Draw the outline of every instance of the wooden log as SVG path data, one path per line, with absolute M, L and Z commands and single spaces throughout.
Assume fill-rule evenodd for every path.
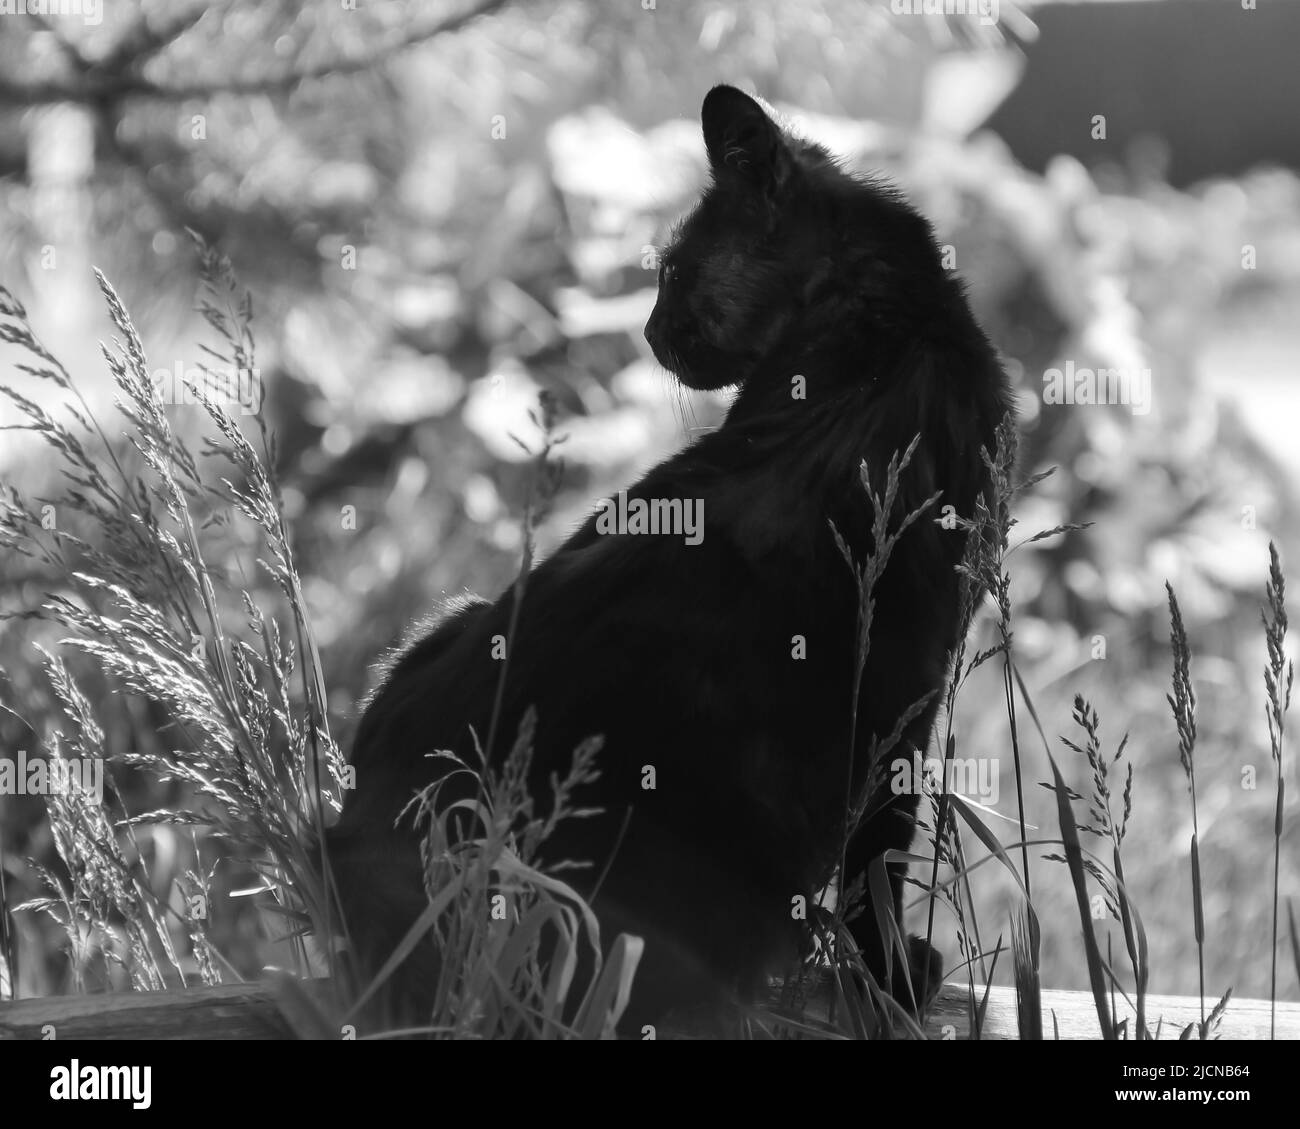
M 32 999 L 0 1004 L 0 1039 L 42 1039 L 51 1028 L 58 1039 L 272 1039 L 293 1037 L 294 1033 L 331 1037 L 330 1025 L 312 1021 L 312 1007 L 304 1007 L 304 998 L 324 1006 L 330 994 L 328 981 L 291 981 L 284 977 L 259 983 L 190 988 L 163 992 L 106 994 Z M 1054 1015 L 1061 1040 L 1086 1040 L 1100 1037 L 1093 999 L 1087 991 L 1043 991 L 1043 1034 L 1052 1039 Z M 934 1038 L 969 1039 L 968 994 L 964 985 L 946 984 L 941 988 L 927 1022 L 927 1032 Z M 1220 1036 L 1227 1039 L 1259 1040 L 1269 1038 L 1269 1002 L 1261 999 L 1231 1000 L 1221 1023 Z M 1186 1024 L 1200 1021 L 1200 1002 L 1188 997 L 1154 996 L 1148 997 L 1148 1026 L 1153 1030 L 1161 1019 L 1160 1038 L 1176 1039 Z M 990 990 L 982 1037 L 991 1040 L 1017 1039 L 1015 989 L 995 986 Z M 1300 1003 L 1280 1001 L 1277 1007 L 1277 1036 L 1288 1039 L 1300 1039 Z M 1131 1013 L 1119 999 L 1116 1012 L 1121 1020 Z

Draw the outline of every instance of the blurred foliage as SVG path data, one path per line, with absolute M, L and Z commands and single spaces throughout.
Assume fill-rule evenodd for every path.
M 567 477 L 541 544 L 554 544 L 597 499 L 720 418 L 726 399 L 671 389 L 639 336 L 655 287 L 654 243 L 697 192 L 705 167 L 695 119 L 701 94 L 719 80 L 753 87 L 855 166 L 894 176 L 935 224 L 1022 393 L 1023 471 L 1062 466 L 1026 503 L 1029 530 L 1092 520 L 1094 529 L 1036 544 L 1015 555 L 1016 647 L 1051 734 L 1067 729 L 1074 691 L 1086 691 L 1113 737 L 1129 727 L 1137 774 L 1133 880 L 1153 939 L 1153 991 L 1193 990 L 1195 968 L 1183 888 L 1162 880 L 1185 850 L 1177 759 L 1163 698 L 1168 659 L 1163 580 L 1175 582 L 1190 626 L 1204 706 L 1203 756 L 1224 758 L 1201 799 L 1208 917 L 1238 924 L 1210 953 L 1213 975 L 1248 995 L 1266 990 L 1254 917 L 1267 903 L 1242 826 L 1241 765 L 1268 766 L 1257 617 L 1271 535 L 1295 560 L 1295 501 L 1286 471 L 1220 389 L 1211 346 L 1287 325 L 1300 283 L 1300 180 L 1271 170 L 1178 193 L 1136 168 L 1100 184 L 1074 161 L 1058 160 L 1041 178 L 1017 167 L 997 138 L 936 127 L 930 81 L 956 56 L 998 70 L 1009 52 L 1000 39 L 942 21 L 894 18 L 885 2 L 596 4 L 569 0 L 480 5 L 486 16 L 439 35 L 440 23 L 475 4 L 232 3 L 105 5 L 103 25 L 0 23 L 0 255 L 6 283 L 40 320 L 59 316 L 79 282 L 42 261 L 51 243 L 79 264 L 69 216 L 80 217 L 86 252 L 118 285 L 157 367 L 197 364 L 196 270 L 185 227 L 222 247 L 253 294 L 266 407 L 336 724 L 345 744 L 378 657 L 446 594 L 500 591 L 517 563 L 526 456 L 510 436 L 530 440 L 527 411 L 544 388 L 562 407 Z M 31 656 L 41 635 L 20 619 L 0 622 L 3 697 L 26 721 L 0 713 L 0 747 L 10 751 L 58 718 Z M 1078 366 L 1151 368 L 1153 410 L 1043 404 L 1042 373 L 1069 360 Z M 22 858 L 52 856 L 39 802 L 2 798 L 6 873 L 21 895 L 33 892 Z M 85 176 L 46 180 L 32 161 L 33 143 L 59 114 L 81 115 L 89 138 Z M 116 700 L 121 748 L 165 743 L 167 719 L 156 705 L 125 695 Z M 4 609 L 34 607 L 58 580 L 2 560 Z M 1078 957 L 1056 951 L 1047 909 L 1044 982 L 1079 986 Z M 247 973 L 261 962 L 244 919 L 213 941 Z M 962 719 L 972 741 L 994 757 L 1006 744 L 992 700 L 988 715 Z M 40 496 L 40 467 L 15 466 L 24 452 L 17 437 L 0 459 L 29 494 Z M 57 990 L 60 964 L 27 965 L 24 992 Z M 49 951 L 38 922 L 21 921 L 27 952 Z M 181 804 L 177 791 L 136 797 L 142 808 Z M 177 432 L 201 426 L 201 410 L 179 407 Z M 90 342 L 106 330 L 91 314 L 74 338 Z M 1275 250 L 1243 270 L 1243 246 Z M 74 371 L 86 389 L 103 375 Z M 186 843 L 169 844 L 184 869 Z

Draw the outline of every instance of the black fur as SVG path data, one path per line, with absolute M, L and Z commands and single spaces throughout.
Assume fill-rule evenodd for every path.
M 687 1000 L 754 993 L 772 960 L 791 950 L 791 899 L 824 886 L 837 862 L 855 649 L 856 589 L 827 525 L 832 519 L 861 561 L 871 548 L 870 512 L 857 471 L 864 458 L 879 489 L 889 457 L 920 435 L 897 513 L 934 493 L 966 517 L 989 482 L 980 455 L 1010 404 L 1003 373 L 956 280 L 944 270 L 927 222 L 888 187 L 845 174 L 821 148 L 789 137 L 751 97 L 720 86 L 706 97 L 701 114 L 713 181 L 662 256 L 659 297 L 645 332 L 657 358 L 690 388 L 740 387 L 724 425 L 645 475 L 629 498 L 702 500 L 704 541 L 692 547 L 679 536 L 600 535 L 592 518 L 532 574 L 521 610 L 495 755 L 504 755 L 527 706 L 537 706 L 536 783 L 564 768 L 582 739 L 602 733 L 601 778 L 584 801 L 604 807 L 604 817 L 571 823 L 550 853 L 605 862 L 623 833 L 595 905 L 607 938 L 627 929 L 648 940 L 634 1008 L 639 1020 Z M 507 633 L 512 596 L 465 604 L 399 660 L 364 714 L 352 752 L 359 782 L 330 838 L 331 854 L 354 940 L 370 972 L 387 957 L 423 904 L 415 836 L 392 827 L 400 809 L 438 770 L 424 754 L 438 747 L 467 751 L 471 728 L 485 736 L 500 673 L 491 638 Z M 958 563 L 965 535 L 942 528 L 930 515 L 905 533 L 878 588 L 874 630 L 862 688 L 853 781 L 862 783 L 869 740 L 887 735 L 907 706 L 942 683 L 958 627 Z M 850 877 L 888 848 L 908 848 L 916 799 L 905 794 L 862 829 L 849 852 Z M 859 917 L 858 939 L 876 966 L 881 958 L 871 911 Z M 922 750 L 930 739 L 936 706 L 912 723 L 905 739 Z M 420 999 L 421 974 L 412 962 L 395 983 L 399 995 Z M 656 768 L 656 790 L 641 789 L 646 765 Z M 792 658 L 794 636 L 806 639 L 806 659 Z M 896 912 L 903 875 L 892 874 Z

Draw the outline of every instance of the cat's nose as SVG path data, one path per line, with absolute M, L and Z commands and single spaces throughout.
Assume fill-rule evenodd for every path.
M 646 340 L 653 350 L 657 351 L 658 341 L 660 333 L 660 321 L 656 314 L 652 313 L 647 322 L 644 328 L 643 333 Z

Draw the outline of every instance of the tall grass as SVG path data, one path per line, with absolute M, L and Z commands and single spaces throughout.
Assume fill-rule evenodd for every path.
M 1261 611 L 1268 657 L 1264 678 L 1267 697 L 1266 713 L 1271 753 L 1276 772 L 1276 787 L 1273 829 L 1274 860 L 1272 894 L 1272 920 L 1270 940 L 1270 1033 L 1276 1035 L 1277 956 L 1281 846 L 1285 789 L 1285 778 L 1282 746 L 1286 712 L 1289 708 L 1294 672 L 1293 664 L 1285 655 L 1284 651 L 1288 622 L 1285 606 L 1285 583 L 1276 546 L 1271 541 L 1269 579 L 1266 584 L 1266 608 Z M 1300 975 L 1300 949 L 1296 949 L 1296 968 Z M 1295 942 L 1294 922 L 1292 922 L 1292 937 Z
M 1146 1024 L 1146 1003 L 1149 963 L 1145 933 L 1141 929 L 1125 885 L 1122 846 L 1132 812 L 1133 767 L 1131 762 L 1126 763 L 1119 818 L 1113 812 L 1110 772 L 1123 760 L 1128 741 L 1127 733 L 1120 741 L 1113 756 L 1108 760 L 1101 747 L 1099 714 L 1082 695 L 1075 695 L 1073 719 L 1085 738 L 1082 746 L 1064 737 L 1061 742 L 1087 760 L 1093 789 L 1087 800 L 1091 822 L 1080 826 L 1080 830 L 1103 840 L 1110 849 L 1110 869 L 1100 866 L 1090 857 L 1082 859 L 1084 866 L 1101 891 L 1107 910 L 1120 924 L 1134 979 L 1135 1039 L 1149 1038 Z
M 1053 536 L 1081 531 L 1087 524 L 1061 525 L 1011 543 L 1014 499 L 1052 474 L 1052 470 L 1014 482 L 1015 434 L 1009 419 L 998 429 L 996 449 L 984 454 L 992 485 L 971 519 L 961 523 L 968 537 L 961 565 L 961 629 L 943 692 L 941 779 L 924 776 L 930 811 L 926 942 L 932 941 L 936 909 L 942 905 L 955 919 L 972 1036 L 978 1039 L 989 985 L 1002 945 L 1001 936 L 988 952 L 979 942 L 978 907 L 971 893 L 970 874 L 990 860 L 1000 865 L 1018 884 L 1023 898 L 1009 924 L 1021 1038 L 1043 1039 L 1038 927 L 1029 878 L 1029 848 L 1047 848 L 1044 860 L 1062 862 L 1068 871 L 1098 1025 L 1104 1038 L 1150 1039 L 1159 1035 L 1148 1023 L 1149 948 L 1145 929 L 1127 883 L 1122 848 L 1132 811 L 1133 767 L 1125 762 L 1117 812 L 1110 774 L 1126 759 L 1127 735 L 1109 756 L 1102 751 L 1099 713 L 1082 695 L 1074 699 L 1073 720 L 1082 737 L 1061 741 L 1088 764 L 1092 791 L 1085 797 L 1069 787 L 1050 750 L 1042 721 L 1015 662 L 1009 558 L 1021 547 Z M 1010 748 L 1017 787 L 1017 839 L 1005 844 L 976 804 L 947 787 L 958 745 L 954 725 L 961 691 L 972 673 L 993 658 L 1001 658 Z M 794 1003 L 799 994 L 785 996 L 785 1011 L 775 1016 L 802 1034 L 889 1037 L 920 1035 L 916 1018 L 903 1013 L 866 972 L 842 925 L 869 892 L 876 905 L 889 905 L 883 864 L 866 881 L 842 890 L 828 924 L 823 920 L 813 961 L 829 961 L 834 989 L 827 1028 Z M 1201 1021 L 1182 1030 L 1181 1037 L 1213 1038 L 1231 997 L 1230 988 L 1206 1014 L 1204 1002 L 1204 921 L 1195 789 L 1195 697 L 1190 674 L 1190 650 L 1173 590 L 1169 588 L 1174 656 L 1171 703 L 1193 812 L 1192 904 L 1201 986 Z M 915 444 L 886 466 L 883 496 L 877 494 L 865 469 L 861 477 L 878 550 L 859 564 L 835 533 L 859 590 L 856 674 L 860 677 L 870 645 L 873 592 L 900 532 L 936 501 L 929 498 L 892 531 L 886 522 Z M 1014 688 L 1040 735 L 1051 780 L 1044 785 L 1056 795 L 1059 838 L 1031 838 L 1025 815 L 1022 761 L 1015 696 L 1005 691 Z M 1291 672 L 1281 655 L 1286 626 L 1280 565 L 1273 549 L 1265 621 L 1271 663 L 1266 671 L 1270 724 L 1281 795 L 1281 717 L 1289 700 Z M 872 814 L 861 805 L 879 783 L 882 760 L 929 698 L 908 709 L 889 739 L 873 748 L 868 785 L 846 807 L 846 833 Z M 1090 889 L 1097 889 L 1107 914 L 1117 922 L 1132 978 L 1129 986 L 1116 970 L 1110 949 L 1103 955 L 1094 922 Z M 992 645 L 970 651 L 978 609 L 986 599 L 996 615 Z M 891 914 L 877 922 L 890 959 L 906 959 L 906 943 Z M 988 854 L 972 859 L 962 841 L 959 820 Z M 1116 998 L 1123 998 L 1133 1011 L 1133 1023 L 1116 1015 Z M 1084 847 L 1084 835 L 1102 840 L 1104 855 Z M 1274 828 L 1275 861 L 1281 836 L 1281 799 Z M 921 1023 L 929 993 L 924 983 L 912 996 L 922 1002 Z M 1087 803 L 1087 818 L 1080 822 L 1072 808 L 1077 801 Z M 975 966 L 981 967 L 983 984 L 974 981 Z
M 331 735 L 319 662 L 274 481 L 264 470 L 270 439 L 260 426 L 261 456 L 224 406 L 195 384 L 190 389 L 212 425 L 199 458 L 175 431 L 150 376 L 142 342 L 110 283 L 96 275 L 118 336 L 101 350 L 116 388 L 115 405 L 125 424 L 125 442 L 114 445 L 59 361 L 35 338 L 21 303 L 0 289 L 0 338 L 29 354 L 19 369 L 64 395 L 64 418 L 57 418 L 10 386 L 0 388 L 59 462 L 66 489 L 39 506 L 8 487 L 0 498 L 0 546 L 38 561 L 59 586 L 40 607 L 7 614 L 47 621 L 66 632 L 63 649 L 84 657 L 111 684 L 163 706 L 172 723 L 162 743 L 147 749 L 108 748 L 96 709 L 61 656 L 43 652 L 43 663 L 69 728 L 31 737 L 53 759 L 74 755 L 103 763 L 107 785 L 103 800 L 77 790 L 47 797 L 48 815 L 68 878 L 45 874 L 52 895 L 34 908 L 62 911 L 78 974 L 93 953 L 123 965 L 135 987 L 158 987 L 186 979 L 166 921 L 200 938 L 206 928 L 207 899 L 185 898 L 185 890 L 157 893 L 136 829 L 161 824 L 184 825 L 257 873 L 263 909 L 288 921 L 290 938 L 298 937 L 303 920 L 330 918 L 324 891 L 303 878 L 313 870 L 307 847 L 327 808 L 337 807 L 341 757 Z M 239 298 L 227 262 L 211 250 L 200 248 L 205 291 L 201 308 L 218 341 L 206 352 L 229 371 L 255 368 L 248 300 Z M 193 803 L 180 811 L 128 812 L 114 778 L 125 770 L 186 785 Z M 262 571 L 282 597 L 269 612 L 254 596 L 251 581 L 209 563 L 223 528 L 255 545 L 247 564 Z M 204 980 L 222 979 L 221 964 L 201 946 L 194 956 Z M 201 909 L 182 921 L 175 905 Z M 305 971 L 306 951 L 295 944 Z
M 937 492 L 902 514 L 891 529 L 902 474 L 906 471 L 920 439 L 918 434 L 901 456 L 894 454 L 886 466 L 883 493 L 877 493 L 872 484 L 870 469 L 864 460 L 860 468 L 860 482 L 872 512 L 871 549 L 863 563 L 856 563 L 851 549 L 832 522 L 830 528 L 838 550 L 852 574 L 857 592 L 857 628 L 845 769 L 843 818 L 839 836 L 841 889 L 832 918 L 833 950 L 837 953 L 854 947 L 846 922 L 861 909 L 864 891 L 860 886 L 846 886 L 845 861 L 849 843 L 859 827 L 874 814 L 867 806 L 882 790 L 888 771 L 888 758 L 910 724 L 928 707 L 933 691 L 910 704 L 883 741 L 872 734 L 861 784 L 855 796 L 858 719 L 863 675 L 870 650 L 876 588 L 902 535 L 942 496 Z M 896 1009 L 888 990 L 893 977 L 893 960 L 897 958 L 905 972 L 908 967 L 908 947 L 890 910 L 882 915 L 879 911 L 893 904 L 888 875 L 883 866 L 868 871 L 867 882 L 872 888 L 869 903 L 876 911 L 885 959 L 885 985 L 878 985 L 859 962 L 833 962 L 838 989 L 837 1001 L 851 1018 L 855 1032 L 862 1037 L 874 1030 Z M 859 997 L 849 989 L 844 978 L 853 969 L 867 989 L 864 1012 L 855 1006 Z
M 1194 753 L 1197 733 L 1195 712 L 1196 700 L 1190 677 L 1190 651 L 1180 609 L 1172 586 L 1166 583 L 1171 622 L 1171 644 L 1173 655 L 1172 693 L 1167 696 L 1177 727 L 1180 762 L 1188 781 L 1193 827 L 1190 849 L 1192 884 L 1193 925 L 1198 956 L 1199 991 L 1202 1027 L 1205 1023 L 1204 932 L 1203 896 L 1199 860 L 1199 832 Z
M 137 991 L 240 978 L 241 972 L 210 941 L 212 917 L 230 908 L 212 897 L 213 866 L 251 868 L 266 935 L 287 944 L 299 976 L 326 971 L 338 988 L 351 982 L 335 958 L 335 941 L 346 934 L 332 890 L 322 831 L 338 808 L 348 777 L 331 729 L 325 684 L 275 475 L 273 442 L 258 412 L 251 442 L 227 406 L 194 382 L 187 388 L 209 421 L 198 455 L 177 432 L 150 374 L 142 341 L 113 287 L 96 273 L 117 337 L 103 349 L 125 435 L 114 443 L 58 359 L 36 338 L 21 302 L 0 287 L 0 339 L 27 354 L 17 368 L 63 401 L 59 416 L 7 384 L 0 388 L 61 469 L 65 490 L 54 499 L 28 499 L 11 486 L 0 491 L 0 548 L 35 560 L 54 588 L 40 607 L 6 612 L 7 617 L 48 622 L 61 632 L 62 653 L 40 652 L 45 673 L 62 708 L 63 726 L 45 734 L 29 726 L 33 746 L 54 760 L 76 758 L 104 765 L 104 795 L 76 787 L 46 795 L 47 814 L 63 869 L 37 868 L 49 894 L 3 911 L 8 939 L 11 912 L 49 913 L 65 931 L 75 988 L 88 988 L 91 966 L 122 970 Z M 551 814 L 539 821 L 521 787 L 530 749 L 522 731 L 500 774 L 463 764 L 478 797 L 465 812 L 478 820 L 481 834 L 451 837 L 444 819 L 420 800 L 431 905 L 421 926 L 436 933 L 450 977 L 426 1032 L 493 1038 L 527 1031 L 544 1036 L 608 1036 L 624 1005 L 639 952 L 637 941 L 619 937 L 602 962 L 596 918 L 571 888 L 536 864 L 535 853 L 561 819 L 582 817 L 566 800 L 591 766 L 592 751 L 579 751 L 572 779 L 559 782 Z M 224 257 L 199 242 L 203 316 L 214 333 L 212 373 L 256 372 L 251 306 Z M 108 684 L 162 706 L 171 722 L 164 743 L 150 750 L 115 747 L 65 654 L 89 663 Z M 189 830 L 195 863 L 168 882 L 159 882 L 139 832 L 164 823 Z M 175 810 L 131 811 L 117 777 L 127 772 L 184 785 L 191 801 Z M 342 999 L 298 1025 L 316 1033 L 337 1031 L 362 1001 Z M 479 919 L 487 890 L 506 899 L 504 913 L 482 930 L 464 929 L 471 904 Z M 596 972 L 572 999 L 573 963 L 583 944 L 592 948 Z M 542 949 L 560 957 L 543 976 Z M 18 961 L 8 940 L 10 982 Z
M 968 920 L 978 938 L 978 922 L 968 876 L 982 862 L 995 860 L 1015 878 L 1023 896 L 1020 913 L 1011 920 L 1013 960 L 1023 1038 L 1042 1038 L 1038 973 L 1038 926 L 1029 882 L 1028 851 L 1031 846 L 1062 848 L 1044 857 L 1066 864 L 1075 894 L 1079 931 L 1102 1037 L 1153 1038 L 1147 1019 L 1147 997 L 1151 971 L 1146 932 L 1126 882 L 1122 846 L 1132 809 L 1133 769 L 1126 764 L 1119 816 L 1113 812 L 1109 773 L 1125 756 L 1127 736 L 1109 759 L 1101 751 L 1098 713 L 1082 696 L 1075 696 L 1074 720 L 1083 733 L 1083 741 L 1061 740 L 1088 763 L 1092 782 L 1088 820 L 1078 823 L 1071 805 L 1085 799 L 1067 786 L 1051 752 L 1037 711 L 1015 663 L 1008 559 L 1018 548 L 1052 536 L 1080 531 L 1087 525 L 1059 525 L 1011 545 L 1012 507 L 1016 495 L 1040 483 L 1051 471 L 1013 483 L 1015 436 L 1009 419 L 999 430 L 995 450 L 984 455 L 991 481 L 990 498 L 979 500 L 973 519 L 962 524 L 969 537 L 960 570 L 964 580 L 961 609 L 962 634 L 953 655 L 944 696 L 943 775 L 933 800 L 926 940 L 932 939 L 936 908 L 943 904 L 956 919 L 962 970 L 966 973 L 972 1036 L 978 1038 L 983 1005 L 971 970 L 987 955 L 969 941 Z M 955 758 L 957 743 L 953 727 L 960 691 L 973 671 L 997 655 L 1002 659 L 1004 689 L 1013 684 L 1040 734 L 1052 781 L 1044 785 L 1056 794 L 1060 838 L 1031 840 L 1025 818 L 1022 762 L 1014 695 L 1007 694 L 1008 739 L 1016 775 L 1018 840 L 1005 845 L 966 797 L 948 792 L 948 768 Z M 1229 988 L 1206 1015 L 1204 1000 L 1204 920 L 1195 785 L 1195 698 L 1190 675 L 1190 650 L 1173 590 L 1169 590 L 1175 662 L 1170 700 L 1178 733 L 1180 758 L 1187 775 L 1193 818 L 1191 899 L 1201 987 L 1201 1021 L 1194 1029 L 1201 1039 L 1213 1037 L 1232 996 Z M 1279 781 L 1274 823 L 1275 905 L 1284 784 L 1280 751 L 1283 715 L 1289 703 L 1292 672 L 1282 653 L 1286 628 L 1281 566 L 1271 546 L 1270 579 L 1266 589 L 1265 627 L 1270 656 L 1265 681 L 1269 697 L 1269 729 Z M 1088 886 L 1097 886 L 1107 911 L 1119 925 L 1132 977 L 1132 989 L 1126 987 L 1097 942 Z M 997 616 L 993 645 L 966 657 L 977 607 L 987 597 Z M 958 816 L 989 853 L 983 858 L 969 861 L 956 833 Z M 1114 999 L 1117 991 L 1134 1009 L 1134 1024 L 1116 1021 Z M 1103 839 L 1107 857 L 1101 857 L 1082 846 L 1080 832 Z M 1019 868 L 1011 865 L 1010 850 L 1019 850 Z M 879 504 L 864 481 L 874 513 Z M 1000 937 L 991 954 L 995 961 L 1001 949 Z

